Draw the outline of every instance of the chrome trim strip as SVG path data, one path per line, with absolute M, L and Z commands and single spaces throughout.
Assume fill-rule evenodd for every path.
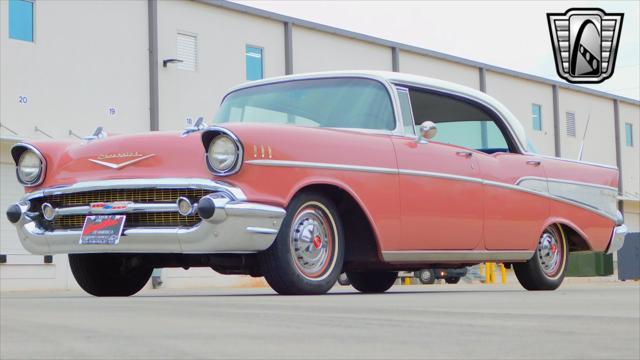
M 261 234 L 274 235 L 278 233 L 278 230 L 268 228 L 256 227 L 248 227 L 247 226 L 246 231 L 252 233 Z
M 601 209 L 570 199 L 554 195 L 546 191 L 540 191 L 523 187 L 524 186 L 510 184 L 477 178 L 454 175 L 443 173 L 431 172 L 403 169 L 398 170 L 390 168 L 335 164 L 297 161 L 277 160 L 251 160 L 246 163 L 262 166 L 287 167 L 314 168 L 336 170 L 353 171 L 377 173 L 406 175 L 409 176 L 420 176 L 461 181 L 466 181 L 476 183 L 518 191 L 544 197 L 578 207 L 592 212 L 615 221 L 617 220 L 616 216 L 603 211 Z
M 530 259 L 534 256 L 534 251 L 487 251 L 483 250 L 475 251 L 445 250 L 439 251 L 382 251 L 383 260 L 387 262 L 453 262 L 486 261 L 525 261 Z
M 220 181 L 215 181 L 199 178 L 158 178 L 154 179 L 127 179 L 105 180 L 79 182 L 72 185 L 54 187 L 43 189 L 26 194 L 22 200 L 28 200 L 44 196 L 48 196 L 80 192 L 115 189 L 139 189 L 146 188 L 169 189 L 207 189 L 222 192 L 227 194 L 235 200 L 240 201 L 246 200 L 246 197 L 242 190 Z
M 39 176 L 38 180 L 32 183 L 26 183 L 22 181 L 18 175 L 18 166 L 19 158 L 14 158 L 16 175 L 18 182 L 27 187 L 34 187 L 40 185 L 44 180 L 46 176 L 47 165 L 46 160 L 42 154 L 37 148 L 32 145 L 25 143 L 16 143 L 10 148 L 10 153 L 13 157 L 13 150 L 19 147 L 23 147 L 27 149 L 26 151 L 30 151 L 34 152 L 41 162 L 41 172 Z
M 435 178 L 446 179 L 471 182 L 476 183 L 483 183 L 483 179 L 473 177 L 469 177 L 457 175 L 453 175 L 444 173 L 432 172 L 412 170 L 401 169 L 398 171 L 400 175 L 418 176 Z
M 569 180 L 554 178 L 547 178 L 532 176 L 523 176 L 515 182 L 518 184 L 526 180 L 537 180 L 551 182 L 564 183 L 576 185 L 593 187 L 606 189 L 609 190 L 618 191 L 618 189 L 614 187 L 603 185 L 592 183 L 581 182 L 577 181 Z
M 353 165 L 347 165 L 327 163 L 296 161 L 280 160 L 250 160 L 246 163 L 263 166 L 286 167 L 313 168 L 333 170 L 340 170 L 377 173 L 392 174 L 398 174 L 398 170 L 390 168 Z

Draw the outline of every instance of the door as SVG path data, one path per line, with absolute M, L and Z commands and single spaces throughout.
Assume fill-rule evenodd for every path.
M 534 192 L 544 193 L 548 192 L 543 160 L 535 155 L 528 155 L 509 153 L 497 153 L 491 155 L 485 154 L 476 157 L 482 170 L 482 176 L 485 181 L 484 188 L 485 219 L 484 234 L 484 243 L 487 250 L 531 250 L 535 248 L 550 212 L 549 207 L 549 199 Z M 525 188 L 519 184 L 522 179 L 528 179 Z
M 402 232 L 401 241 L 395 250 L 472 250 L 480 245 L 483 225 L 483 192 L 479 169 L 471 151 L 458 147 L 434 142 L 419 143 L 414 139 L 400 138 L 393 139 L 399 168 L 399 176 Z
M 438 135 L 431 141 L 419 141 L 415 133 L 415 126 L 427 120 L 436 122 L 447 120 L 449 116 L 463 116 L 459 113 L 459 107 L 468 110 L 464 103 L 458 102 L 443 101 L 443 96 L 412 89 L 397 88 L 405 135 L 393 138 L 399 171 L 401 218 L 401 233 L 393 250 L 471 250 L 480 246 L 482 237 L 483 217 L 483 192 L 478 165 L 471 149 L 436 141 Z M 455 134 L 464 138 L 466 129 Z M 440 137 L 447 139 L 446 133 Z

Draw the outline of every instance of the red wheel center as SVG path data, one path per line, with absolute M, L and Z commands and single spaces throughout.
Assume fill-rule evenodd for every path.
M 320 236 L 315 236 L 313 240 L 313 244 L 316 249 L 319 249 L 321 246 L 322 242 Z
M 556 244 L 552 244 L 551 247 L 551 252 L 555 254 L 557 250 L 557 248 Z

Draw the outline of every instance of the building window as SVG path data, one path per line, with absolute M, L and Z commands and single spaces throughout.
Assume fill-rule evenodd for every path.
M 576 137 L 576 129 L 575 114 L 572 112 L 567 112 L 566 115 L 566 127 L 567 135 L 572 137 Z
M 626 145 L 630 147 L 633 147 L 633 125 L 630 123 L 625 123 L 625 133 Z
M 532 104 L 532 119 L 533 129 L 537 131 L 541 131 L 542 129 L 541 108 L 541 106 L 537 104 Z
M 34 3 L 30 0 L 9 0 L 9 37 L 13 39 L 33 42 L 33 11 Z
M 183 62 L 178 63 L 177 68 L 182 70 L 195 71 L 197 70 L 198 56 L 197 41 L 197 37 L 195 34 L 191 34 L 182 32 L 177 32 L 177 50 L 176 54 L 178 59 Z
M 258 47 L 247 45 L 246 48 L 246 79 L 250 81 L 255 80 L 259 80 L 263 78 L 263 49 Z

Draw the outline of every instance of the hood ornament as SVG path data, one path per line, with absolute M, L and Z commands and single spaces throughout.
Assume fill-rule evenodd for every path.
M 97 159 L 87 159 L 96 164 L 104 166 L 113 169 L 120 169 L 127 166 L 152 157 L 156 154 L 149 154 L 145 155 L 138 152 L 124 152 L 122 153 L 102 154 L 97 157 Z

